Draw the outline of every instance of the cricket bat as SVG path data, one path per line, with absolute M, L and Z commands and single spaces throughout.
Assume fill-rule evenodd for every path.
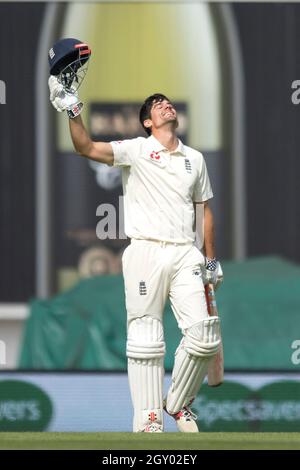
M 208 366 L 208 385 L 214 387 L 218 386 L 222 384 L 224 380 L 224 359 L 223 350 L 222 339 L 217 353 L 210 362 Z M 208 312 L 209 316 L 218 316 L 218 312 L 217 307 L 215 296 L 214 287 L 212 284 L 206 284 L 205 287 L 205 292 Z

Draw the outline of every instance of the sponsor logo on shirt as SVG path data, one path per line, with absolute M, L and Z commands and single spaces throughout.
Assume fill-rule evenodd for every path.
M 159 162 L 161 161 L 161 156 L 160 158 L 159 152 L 153 151 L 150 154 L 150 158 L 152 161 Z

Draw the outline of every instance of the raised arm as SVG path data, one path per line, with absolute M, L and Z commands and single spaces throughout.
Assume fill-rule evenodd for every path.
M 51 75 L 49 79 L 50 99 L 51 103 L 58 112 L 62 112 L 66 111 L 69 117 L 69 124 L 71 136 L 75 150 L 80 155 L 92 160 L 109 165 L 113 165 L 114 156 L 112 147 L 110 143 L 102 142 L 96 142 L 92 141 L 82 122 L 80 115 L 83 105 L 78 96 L 77 91 L 68 92 L 58 80 L 56 76 Z
M 113 153 L 112 147 L 110 143 L 102 142 L 96 142 L 92 141 L 85 128 L 82 121 L 81 116 L 77 116 L 77 117 L 69 119 L 69 124 L 71 136 L 75 150 L 80 155 L 98 162 L 107 164 L 108 165 L 113 165 L 114 158 Z

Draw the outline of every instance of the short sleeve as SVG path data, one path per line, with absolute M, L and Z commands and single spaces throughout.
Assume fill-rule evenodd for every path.
M 114 161 L 113 166 L 131 166 L 135 158 L 137 146 L 137 139 L 127 139 L 129 140 L 118 141 L 114 141 L 110 142 L 113 150 L 114 157 Z
M 197 180 L 195 184 L 193 195 L 193 201 L 196 202 L 203 202 L 208 200 L 212 198 L 213 194 L 206 165 L 205 161 L 202 154 L 198 154 L 200 155 L 200 161 L 199 174 Z

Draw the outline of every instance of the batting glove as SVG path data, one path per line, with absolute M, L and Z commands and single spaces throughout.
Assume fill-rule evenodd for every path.
M 210 283 L 214 285 L 215 289 L 217 289 L 223 281 L 223 272 L 221 266 L 221 265 L 215 258 L 211 259 L 209 258 L 205 258 L 205 266 L 203 267 L 202 274 L 203 282 L 205 285 Z
M 67 111 L 67 113 L 70 118 L 74 118 L 80 114 L 83 107 L 83 103 L 79 100 L 78 93 L 73 89 L 67 91 L 64 87 L 58 80 L 56 76 L 50 75 L 48 82 L 50 93 L 50 100 L 55 109 L 59 112 Z

